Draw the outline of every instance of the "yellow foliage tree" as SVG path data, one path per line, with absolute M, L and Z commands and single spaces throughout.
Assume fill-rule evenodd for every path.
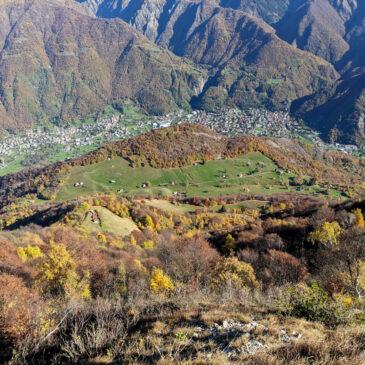
M 174 223 L 172 217 L 172 216 L 167 217 L 163 215 L 159 215 L 158 218 L 158 222 L 155 227 L 157 231 L 160 231 L 166 229 L 171 229 L 174 227 Z
M 216 268 L 216 272 L 217 274 L 213 280 L 213 286 L 225 286 L 234 287 L 238 289 L 246 287 L 253 288 L 258 288 L 259 286 L 253 267 L 249 264 L 245 262 L 240 261 L 237 257 L 229 257 L 218 264 Z
M 154 268 L 151 275 L 150 284 L 150 288 L 152 292 L 159 294 L 165 294 L 170 292 L 174 290 L 175 286 L 171 278 L 160 269 L 156 268 Z
M 97 235 L 97 237 L 98 241 L 102 244 L 106 244 L 108 243 L 108 239 L 107 239 L 106 235 L 100 232 Z
M 152 231 L 155 229 L 155 225 L 153 219 L 150 217 L 152 216 L 146 215 L 145 219 L 144 224 L 146 228 Z
M 156 246 L 154 241 L 150 240 L 147 240 L 143 242 L 143 248 L 147 250 L 153 250 L 155 247 Z
M 190 229 L 192 230 L 188 230 L 184 235 L 185 237 L 190 239 L 193 238 L 193 237 L 198 235 L 200 231 L 196 229 Z
M 85 299 L 90 298 L 89 277 L 89 272 L 84 273 L 83 278 L 80 278 L 76 270 L 76 265 L 74 259 L 72 258 L 65 245 L 52 243 L 51 242 L 49 251 L 44 255 L 38 267 L 39 272 L 37 280 L 37 283 L 43 291 L 56 295 L 78 296 Z
M 234 250 L 236 246 L 235 244 L 235 240 L 231 234 L 227 234 L 226 239 L 225 237 L 224 250 L 227 253 L 229 253 Z
M 365 260 L 359 260 L 352 263 L 348 270 L 342 271 L 339 275 L 346 287 L 350 288 L 350 292 L 356 293 L 358 297 L 364 300 L 365 294 Z
M 322 244 L 326 246 L 336 246 L 338 243 L 338 237 L 342 234 L 342 230 L 338 222 L 334 221 L 335 222 L 324 222 L 320 227 L 309 234 L 309 241 L 313 243 L 317 242 Z
M 43 256 L 43 254 L 40 248 L 37 246 L 27 245 L 29 246 L 24 247 L 20 247 L 17 249 L 17 253 L 20 259 L 24 262 L 34 260 Z
M 354 215 L 355 213 L 356 221 L 356 226 L 360 228 L 364 228 L 365 226 L 365 220 L 361 209 L 358 208 L 353 211 Z
M 281 202 L 279 205 L 280 212 L 281 211 L 283 211 L 287 209 L 287 206 L 285 202 Z
M 137 245 L 137 241 L 135 237 L 132 235 L 130 237 L 130 241 L 131 245 L 136 246 Z

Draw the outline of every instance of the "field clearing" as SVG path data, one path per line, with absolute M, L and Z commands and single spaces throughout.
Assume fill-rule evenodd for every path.
M 169 201 L 168 200 L 156 199 L 152 199 L 150 200 L 145 200 L 145 204 L 152 207 L 171 213 L 189 213 L 193 212 L 200 207 L 192 205 L 186 204 L 173 204 Z
M 217 197 L 232 194 L 247 193 L 267 195 L 280 192 L 294 191 L 295 187 L 289 187 L 289 179 L 295 176 L 291 173 L 283 171 L 271 160 L 259 152 L 253 152 L 236 158 L 216 160 L 181 168 L 160 169 L 148 166 L 132 168 L 127 161 L 122 158 L 118 157 L 91 165 L 74 167 L 65 183 L 61 188 L 57 196 L 57 200 L 65 200 L 83 196 L 89 196 L 98 193 L 113 193 L 125 196 L 170 196 L 179 193 L 189 197 L 194 196 L 208 196 Z M 306 187 L 302 192 L 316 193 L 317 187 Z
M 92 213 L 88 212 L 82 225 L 85 228 L 93 232 L 107 232 L 112 233 L 118 236 L 122 236 L 123 237 L 129 235 L 134 231 L 139 229 L 132 219 L 128 218 L 122 218 L 116 215 L 109 210 L 103 207 L 93 207 L 92 209 L 96 212 L 99 219 L 99 223 L 94 223 L 92 220 Z

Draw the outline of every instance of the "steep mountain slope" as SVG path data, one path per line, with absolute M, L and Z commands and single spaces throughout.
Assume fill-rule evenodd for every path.
M 323 137 L 335 141 L 340 141 L 348 143 L 355 143 L 363 146 L 365 141 L 365 72 L 360 74 L 345 78 L 326 91 L 324 91 L 298 101 L 293 104 L 293 109 L 307 121 L 307 123 L 321 132 Z
M 300 48 L 322 57 L 334 63 L 340 60 L 349 49 L 349 45 L 345 39 L 346 31 L 345 20 L 337 10 L 332 5 L 328 0 L 308 0 L 306 1 L 294 1 L 285 15 L 276 26 L 279 36 L 290 43 L 295 45 Z
M 278 34 L 281 38 L 298 47 L 320 56 L 332 62 L 341 75 L 341 80 L 337 82 L 325 92 L 321 91 L 316 93 L 310 98 L 305 98 L 299 104 L 299 114 L 312 126 L 321 131 L 324 137 L 335 136 L 339 141 L 361 143 L 365 137 L 364 122 L 365 66 L 365 3 L 355 0 L 308 0 L 304 1 L 293 1 L 287 13 L 276 26 Z M 297 109 L 298 103 L 293 104 L 293 110 Z M 335 135 L 332 130 L 336 130 Z
M 62 0 L 40 1 L 17 0 L 19 1 L 1 1 L 0 6 L 0 112 L 1 128 L 15 129 L 49 121 L 57 122 L 86 116 L 112 103 L 117 103 L 127 98 L 137 101 L 149 112 L 161 113 L 187 104 L 192 96 L 200 91 L 205 77 L 204 73 L 187 61 L 178 58 L 154 45 L 122 21 L 97 19 L 86 14 L 83 8 L 75 3 Z
M 220 0 L 220 6 L 241 10 L 250 14 L 254 15 L 263 19 L 270 24 L 277 23 L 275 22 L 279 21 L 286 12 L 291 1 L 292 0 L 278 0 L 274 1 L 260 0 Z
M 356 0 L 306 0 L 304 1 L 292 1 L 286 13 L 275 26 L 281 38 L 294 45 L 324 58 L 336 65 L 339 71 L 343 72 L 349 69 L 364 65 L 363 52 L 364 46 L 365 8 L 365 4 Z
M 347 70 L 359 72 L 359 68 L 363 72 L 365 72 L 365 2 L 358 2 L 356 7 L 351 14 L 351 16 L 348 20 L 346 24 L 348 30 L 346 37 L 350 45 L 350 49 L 344 56 L 337 66 L 342 72 L 346 72 Z
M 273 109 L 286 109 L 296 100 L 292 110 L 301 113 L 311 125 L 327 134 L 334 125 L 342 129 L 341 136 L 350 135 L 346 129 L 361 133 L 361 124 L 362 86 L 361 81 L 365 63 L 364 25 L 365 5 L 355 0 L 282 0 L 278 1 L 184 0 L 135 1 L 127 0 L 52 0 L 48 2 L 21 0 L 14 2 L 7 0 L 0 3 L 0 108 L 1 128 L 14 129 L 50 121 L 59 123 L 63 121 L 87 116 L 111 104 L 118 107 L 124 99 L 133 99 L 149 112 L 162 113 L 187 105 L 212 110 L 222 106 L 255 107 L 267 107 Z M 346 106 L 331 108 L 331 100 L 343 101 L 343 90 L 354 82 L 357 88 L 346 99 Z M 331 111 L 331 116 L 324 121 L 317 110 L 319 106 Z M 335 69 L 325 59 L 332 62 L 342 76 L 341 82 Z M 139 33 L 144 33 L 151 43 Z M 275 26 L 277 33 L 267 22 Z
M 329 64 L 322 60 L 288 45 L 277 37 L 274 30 L 263 21 L 239 10 L 224 8 L 218 5 L 229 5 L 212 0 L 193 1 L 181 0 L 151 2 L 147 1 L 134 2 L 96 1 L 83 1 L 83 5 L 99 16 L 119 16 L 155 42 L 169 49 L 177 55 L 187 57 L 196 63 L 207 65 L 210 69 L 211 76 L 199 98 L 195 101 L 194 105 L 210 110 L 228 104 L 242 107 L 253 106 L 265 106 L 271 108 L 286 108 L 292 100 L 310 94 L 333 81 L 337 78 L 337 74 Z

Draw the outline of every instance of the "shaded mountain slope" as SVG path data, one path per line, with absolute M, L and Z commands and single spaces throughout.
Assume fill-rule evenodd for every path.
M 345 20 L 327 0 L 310 0 L 308 1 L 294 1 L 286 14 L 276 26 L 279 37 L 300 48 L 308 51 L 334 63 L 340 60 L 349 49 L 349 45 L 345 39 L 346 31 Z
M 305 118 L 308 124 L 319 130 L 324 138 L 332 138 L 333 141 L 341 141 L 349 143 L 355 143 L 359 145 L 363 145 L 365 140 L 365 72 L 358 75 L 354 75 L 336 83 L 333 87 L 328 90 L 303 99 L 293 104 L 293 108 L 301 115 Z
M 189 103 L 191 96 L 199 92 L 204 81 L 204 73 L 187 61 L 178 58 L 152 44 L 121 20 L 102 20 L 86 15 L 81 7 L 72 2 L 51 0 L 46 2 L 40 0 L 30 1 L 20 1 L 4 1 L 0 3 L 0 43 L 2 47 L 0 55 L 0 112 L 1 128 L 13 129 L 30 126 L 34 123 L 55 122 L 84 117 L 112 103 L 117 103 L 125 99 L 132 99 L 138 102 L 148 111 L 154 113 L 163 113 L 177 107 L 185 106 Z
M 286 13 L 275 26 L 280 37 L 290 43 L 302 49 L 322 57 L 334 64 L 341 73 L 348 69 L 357 67 L 365 62 L 361 58 L 363 46 L 363 37 L 365 22 L 365 4 L 356 0 L 293 0 L 290 4 Z
M 311 97 L 300 101 L 299 114 L 313 127 L 320 131 L 325 138 L 334 137 L 339 141 L 362 144 L 365 135 L 364 124 L 365 62 L 365 3 L 355 0 L 309 0 L 305 1 L 293 1 L 288 11 L 276 26 L 279 36 L 295 46 L 313 53 L 322 57 L 333 63 L 336 68 L 341 75 L 341 79 L 326 91 L 322 89 Z M 294 111 L 299 104 L 295 103 L 292 107 Z
M 261 18 L 270 24 L 276 23 L 278 21 L 283 17 L 287 10 L 291 0 L 278 0 L 274 1 L 260 0 L 221 0 L 220 3 L 221 6 L 240 10 L 256 16 Z

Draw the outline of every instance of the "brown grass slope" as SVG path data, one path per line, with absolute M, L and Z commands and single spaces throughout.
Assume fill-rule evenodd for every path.
M 192 96 L 199 91 L 205 75 L 190 63 L 178 58 L 154 45 L 121 20 L 104 20 L 91 17 L 76 3 L 63 0 L 40 1 L 17 0 L 19 1 L 1 1 L 0 6 L 0 119 L 2 128 L 15 129 L 49 121 L 58 122 L 87 116 L 114 102 L 119 102 L 128 98 L 140 103 L 147 111 L 154 113 L 164 113 L 179 106 L 186 106 Z

